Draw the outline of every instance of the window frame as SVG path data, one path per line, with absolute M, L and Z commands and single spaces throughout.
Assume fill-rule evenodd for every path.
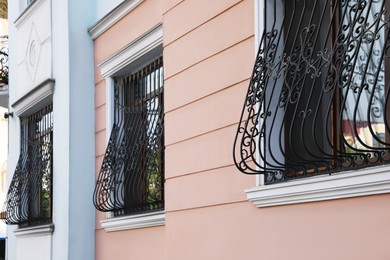
M 279 183 L 274 183 L 271 185 L 265 185 L 265 178 L 264 174 L 257 174 L 255 186 L 245 190 L 248 200 L 252 202 L 257 208 L 284 205 L 329 200 L 381 194 L 390 193 L 390 165 L 381 165 L 360 169 L 355 169 L 334 173 L 330 175 L 320 175 Z M 256 55 L 264 28 L 264 22 L 262 18 L 264 14 L 264 0 L 254 0 L 255 43 L 254 50 L 254 55 Z
M 163 33 L 162 23 L 159 23 L 144 34 L 139 37 L 98 65 L 102 76 L 105 80 L 106 84 L 106 144 L 108 144 L 114 120 L 114 80 L 116 75 L 118 75 L 130 66 L 139 67 L 134 63 L 140 58 L 150 56 L 162 55 Z M 108 232 L 133 229 L 165 225 L 165 209 L 153 212 L 144 212 L 137 214 L 121 216 L 116 216 L 111 212 L 106 212 L 106 219 L 100 221 L 102 227 Z
M 140 62 L 142 65 L 134 70 L 127 71 L 127 66 L 125 75 L 118 75 L 115 79 L 115 118 L 114 123 L 118 132 L 111 133 L 110 141 L 115 153 L 115 160 L 124 160 L 120 158 L 127 158 L 124 162 L 119 164 L 120 170 L 108 175 L 104 174 L 105 178 L 117 180 L 111 187 L 115 189 L 115 194 L 124 194 L 113 197 L 118 208 L 112 211 L 115 217 L 119 217 L 127 215 L 142 214 L 163 209 L 164 205 L 163 181 L 164 175 L 164 143 L 163 120 L 163 60 L 161 55 L 155 58 L 152 56 L 150 62 L 148 56 L 146 63 Z M 156 195 L 150 192 L 149 186 L 152 176 L 156 176 L 154 184 L 158 187 Z M 153 158 L 158 158 L 153 171 L 149 168 L 151 162 L 155 162 Z M 106 166 L 111 167 L 103 161 L 102 171 L 106 172 Z M 154 139 L 156 146 L 150 148 L 149 146 Z M 153 130 L 150 129 L 150 123 L 154 125 Z M 158 114 L 153 114 L 153 107 Z M 105 204 L 99 207 L 106 208 Z M 149 121 L 152 116 L 153 122 Z M 154 92 L 147 92 L 152 89 Z M 138 188 L 132 189 L 135 185 Z M 152 152 L 155 156 L 148 153 Z M 152 200 L 147 198 L 155 198 Z M 117 138 L 120 138 L 119 143 Z M 116 140 L 114 145 L 113 140 Z
M 31 228 L 38 229 L 42 226 L 52 225 L 53 217 L 53 137 L 53 104 L 51 101 L 48 105 L 40 106 L 26 115 L 21 116 L 19 120 L 20 136 L 19 158 L 7 195 L 4 209 L 6 213 L 4 217 L 7 224 L 18 224 L 18 230 L 22 230 Z M 45 200 L 43 193 L 45 184 L 44 180 L 49 184 L 47 189 L 49 194 L 48 203 L 48 211 L 44 215 L 45 209 L 42 201 Z M 23 209 L 23 210 L 8 212 L 9 207 Z M 37 150 L 31 150 L 34 145 L 37 145 Z M 42 171 L 41 166 L 49 167 Z M 49 140 L 49 144 L 40 143 Z M 37 158 L 39 163 L 35 165 Z M 35 188 L 27 188 L 33 185 Z M 33 152 L 38 153 L 40 155 L 33 154 Z M 43 153 L 44 150 L 50 153 Z M 34 185 L 38 182 L 39 186 Z

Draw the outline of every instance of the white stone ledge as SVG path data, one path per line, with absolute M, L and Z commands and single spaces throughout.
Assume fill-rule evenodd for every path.
M 157 211 L 155 212 L 146 213 L 142 214 L 132 215 L 121 217 L 115 217 L 100 221 L 102 226 L 105 230 L 107 232 L 135 229 L 142 228 L 152 227 L 165 225 L 165 211 Z
M 256 207 L 264 207 L 302 203 L 363 196 L 390 193 L 390 166 L 380 166 L 376 167 L 352 171 L 323 176 L 319 176 L 310 178 L 269 185 L 256 187 L 246 190 L 247 197 L 249 201 L 253 202 Z
M 52 98 L 54 91 L 54 85 L 55 81 L 52 79 L 47 79 L 40 84 L 35 88 L 22 97 L 12 104 L 13 109 L 16 116 L 26 116 L 31 114 L 39 110 L 39 109 L 52 102 Z
M 40 236 L 51 235 L 54 231 L 54 225 L 52 224 L 46 224 L 48 225 L 32 226 L 34 227 L 21 228 L 14 230 L 14 233 L 16 237 L 27 237 Z

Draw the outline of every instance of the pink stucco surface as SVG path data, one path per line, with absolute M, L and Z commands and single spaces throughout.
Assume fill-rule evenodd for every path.
M 106 233 L 101 227 L 100 221 L 106 218 L 105 213 L 96 212 L 96 260 L 148 259 L 173 260 L 313 260 L 339 259 L 344 260 L 390 260 L 390 228 L 388 224 L 390 217 L 390 194 L 257 209 L 246 198 L 245 189 L 255 186 L 255 177 L 240 174 L 233 165 L 232 156 L 233 141 L 255 55 L 254 40 L 254 0 L 146 0 L 95 41 L 95 60 L 96 66 L 133 40 L 159 23 L 163 24 L 164 37 L 165 117 L 165 198 L 166 226 Z M 105 83 L 96 67 L 95 80 L 96 134 L 96 170 L 100 169 L 106 145 Z
M 389 208 L 390 196 L 385 195 L 342 200 L 258 209 L 245 202 L 225 204 L 219 206 L 205 207 L 171 212 L 167 223 L 165 240 L 169 241 L 165 249 L 165 259 L 195 259 L 254 260 L 258 259 L 271 260 L 328 260 L 332 259 L 349 260 L 385 260 L 390 258 L 389 235 L 390 228 L 385 224 L 390 216 Z
M 156 25 L 162 23 L 163 1 L 156 0 L 150 1 L 151 0 L 142 2 L 142 5 L 136 8 L 128 15 L 115 24 L 114 26 L 96 39 L 94 43 L 95 53 L 95 136 L 96 175 L 100 169 L 103 159 L 106 147 L 106 89 L 105 80 L 103 79 L 97 66 L 102 62 L 132 41 Z M 95 238 L 96 248 L 96 259 L 99 260 L 158 259 L 163 255 L 165 242 L 164 239 L 164 227 L 158 227 L 143 229 L 137 229 L 129 231 L 112 232 L 108 233 L 103 230 L 99 221 L 106 219 L 106 213 L 96 211 L 96 234 Z
M 151 260 L 162 259 L 162 255 L 164 254 L 164 245 L 165 237 L 164 227 L 151 227 L 153 228 L 137 229 L 129 231 L 123 231 L 106 233 L 104 230 L 97 230 L 96 235 L 96 260 L 129 260 L 133 259 L 142 260 Z

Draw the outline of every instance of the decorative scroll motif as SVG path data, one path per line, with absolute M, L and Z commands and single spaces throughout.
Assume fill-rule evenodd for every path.
M 234 161 L 239 170 L 248 174 L 265 174 L 265 182 L 269 183 L 318 174 L 323 174 L 387 163 L 390 161 L 390 109 L 389 98 L 390 58 L 389 11 L 385 0 L 265 0 L 265 27 L 243 109 L 234 144 Z
M 101 211 L 110 211 L 117 215 L 121 215 L 163 209 L 164 205 L 164 190 L 163 186 L 164 176 L 164 131 L 163 86 L 163 65 L 162 58 L 160 58 L 138 71 L 124 77 L 120 77 L 115 80 L 114 93 L 115 100 L 114 123 L 109 141 L 103 161 L 96 183 L 93 200 L 95 207 Z
M 19 224 L 20 227 L 24 227 L 51 223 L 52 215 L 52 175 L 53 137 L 52 104 L 34 114 L 20 119 L 21 123 L 21 152 L 9 189 L 3 211 L 2 216 L 7 224 Z

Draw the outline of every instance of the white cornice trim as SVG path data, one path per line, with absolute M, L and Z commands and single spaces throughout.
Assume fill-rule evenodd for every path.
M 152 227 L 165 225 L 165 211 L 158 211 L 156 212 L 147 213 L 143 214 L 133 215 L 121 217 L 115 217 L 108 219 L 100 221 L 102 228 L 104 228 L 106 232 L 110 232 L 117 231 L 134 229 Z
M 16 237 L 27 237 L 40 236 L 51 235 L 54 231 L 54 226 L 53 224 L 49 224 L 47 225 L 37 226 L 25 228 L 20 228 L 15 230 L 14 233 Z
M 372 168 L 347 172 L 335 174 L 330 176 L 322 176 L 276 184 L 255 187 L 246 190 L 248 200 L 254 203 L 255 207 L 265 207 L 310 202 L 338 199 L 379 194 L 390 193 L 390 167 L 386 166 L 381 166 Z
M 122 3 L 97 22 L 97 23 L 88 29 L 88 31 L 93 39 L 95 39 L 111 27 L 121 19 L 129 13 L 144 1 L 145 0 L 127 0 Z
M 14 22 L 15 27 L 18 29 L 24 24 L 26 20 L 28 20 L 37 9 L 42 5 L 45 0 L 36 0 L 32 2 L 25 10 Z
M 109 58 L 97 66 L 100 68 L 102 76 L 105 78 L 113 74 L 147 53 L 163 43 L 163 33 L 162 24 L 158 24 L 158 25 L 123 48 Z
M 47 79 L 35 88 L 25 95 L 12 104 L 13 109 L 14 107 L 14 112 L 16 116 L 25 116 L 31 114 L 35 112 L 52 101 L 52 97 L 54 92 L 54 85 L 55 81 L 52 79 Z

